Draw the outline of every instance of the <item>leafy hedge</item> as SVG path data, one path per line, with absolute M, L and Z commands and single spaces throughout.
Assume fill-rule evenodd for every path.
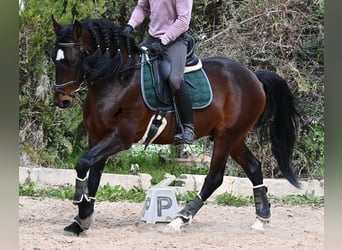
M 254 71 L 259 68 L 273 70 L 285 78 L 296 96 L 301 116 L 301 126 L 299 132 L 299 140 L 296 147 L 294 161 L 297 172 L 303 177 L 323 178 L 324 172 L 324 58 L 324 6 L 322 0 L 278 0 L 274 1 L 256 0 L 195 0 L 193 8 L 193 14 L 190 31 L 197 40 L 197 53 L 202 57 L 215 55 L 230 57 L 241 62 Z M 78 105 L 66 111 L 53 106 L 51 85 L 54 81 L 54 68 L 49 56 L 54 40 L 51 22 L 52 13 L 60 23 L 66 24 L 87 17 L 105 17 L 121 25 L 126 23 L 137 1 L 133 0 L 121 0 L 113 1 L 99 0 L 95 1 L 87 0 L 80 1 L 72 0 L 55 1 L 41 0 L 23 0 L 25 8 L 19 12 L 19 96 L 20 152 L 21 164 L 36 164 L 49 167 L 72 167 L 86 147 L 87 138 L 82 122 L 81 105 L 85 92 L 78 96 Z M 278 172 L 269 147 L 261 147 L 255 140 L 255 134 L 251 132 L 248 141 L 253 151 L 263 162 L 266 176 L 277 176 Z M 138 42 L 146 36 L 147 21 L 135 33 Z M 230 163 L 228 171 L 241 175 L 241 170 Z

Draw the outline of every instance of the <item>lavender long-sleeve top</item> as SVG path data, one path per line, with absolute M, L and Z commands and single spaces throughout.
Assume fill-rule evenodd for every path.
M 192 0 L 138 0 L 137 6 L 135 8 L 128 23 L 130 25 L 134 28 L 141 24 L 149 14 L 150 16 L 149 30 L 148 31 L 151 36 L 156 37 L 161 39 L 162 44 L 166 45 L 177 38 L 183 33 L 189 29 L 190 22 L 193 2 Z

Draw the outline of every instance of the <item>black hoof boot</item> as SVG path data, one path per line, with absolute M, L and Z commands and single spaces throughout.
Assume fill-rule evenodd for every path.
M 176 214 L 176 217 L 180 217 L 183 221 L 183 223 L 191 223 L 192 219 L 197 213 L 199 210 L 204 204 L 204 203 L 200 197 L 198 196 L 196 196 L 194 200 L 193 200 L 188 204 L 180 211 Z
M 93 221 L 93 214 L 90 215 L 84 219 L 81 219 L 78 214 L 76 217 L 75 215 L 74 219 L 75 221 L 70 225 L 64 228 L 65 231 L 73 233 L 79 236 L 80 233 L 84 231 L 89 229 L 90 226 Z
M 83 231 L 79 225 L 75 222 L 74 222 L 68 226 L 64 228 L 64 231 L 75 234 L 75 235 L 79 236 L 80 233 L 83 232 Z
M 262 220 L 269 220 L 271 216 L 270 207 L 270 203 L 268 202 L 267 193 L 267 187 L 265 186 L 258 186 L 260 187 L 253 188 L 254 199 L 255 203 L 256 213 L 257 217 L 261 219 Z

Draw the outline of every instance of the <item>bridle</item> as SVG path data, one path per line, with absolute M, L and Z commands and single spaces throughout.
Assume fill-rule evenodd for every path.
M 85 75 L 81 76 L 83 77 L 79 77 L 82 79 L 82 83 L 77 80 L 73 80 L 63 83 L 57 84 L 56 82 L 53 86 L 53 90 L 58 93 L 75 98 L 75 94 L 78 92 L 83 90 L 87 88 L 88 83 L 86 80 Z M 89 54 L 84 48 L 82 45 L 82 41 L 78 42 L 61 42 L 56 44 L 57 47 L 65 48 L 69 47 L 73 47 L 80 46 L 81 59 L 82 61 L 85 54 Z M 141 68 L 141 67 L 144 63 L 140 62 L 138 63 L 130 66 L 123 69 L 119 71 L 119 73 L 123 73 L 129 71 Z M 77 89 L 74 90 L 71 94 L 67 93 L 63 90 L 66 87 L 73 86 L 77 84 Z M 148 60 L 151 61 L 157 59 L 157 57 L 152 57 Z M 146 53 L 146 49 L 141 50 L 145 53 Z
M 73 80 L 63 83 L 59 84 L 55 83 L 53 86 L 53 90 L 56 92 L 60 93 L 60 94 L 69 96 L 73 98 L 75 98 L 75 93 L 76 93 L 87 88 L 87 83 L 85 80 L 85 76 L 83 76 L 82 78 L 81 76 L 82 82 L 80 82 L 77 80 Z M 57 43 L 57 46 L 63 48 L 80 46 L 80 50 L 81 58 L 82 61 L 85 53 L 85 51 L 82 45 L 82 43 L 81 41 L 77 43 L 75 42 L 68 42 L 62 43 L 64 42 Z M 74 86 L 72 85 L 77 85 L 77 89 L 76 89 L 71 93 L 73 94 L 66 93 L 63 89 L 63 88 L 71 86 Z

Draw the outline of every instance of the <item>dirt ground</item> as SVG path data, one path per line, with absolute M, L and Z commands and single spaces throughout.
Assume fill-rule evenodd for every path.
M 166 223 L 148 224 L 140 220 L 144 203 L 115 202 L 97 202 L 95 209 L 95 220 L 90 229 L 78 237 L 65 234 L 62 229 L 71 223 L 73 216 L 77 214 L 77 207 L 73 206 L 70 201 L 47 198 L 41 198 L 19 197 L 19 249 L 31 250 L 60 249 L 99 249 L 103 250 L 112 249 L 195 249 L 287 249 L 324 249 L 324 208 L 314 209 L 309 207 L 291 206 L 286 206 L 274 203 L 271 208 L 272 214 L 272 221 L 265 226 L 265 232 L 258 232 L 248 228 L 254 221 L 254 207 L 233 207 L 213 205 L 204 205 L 191 224 L 185 227 L 181 233 L 163 233 Z

